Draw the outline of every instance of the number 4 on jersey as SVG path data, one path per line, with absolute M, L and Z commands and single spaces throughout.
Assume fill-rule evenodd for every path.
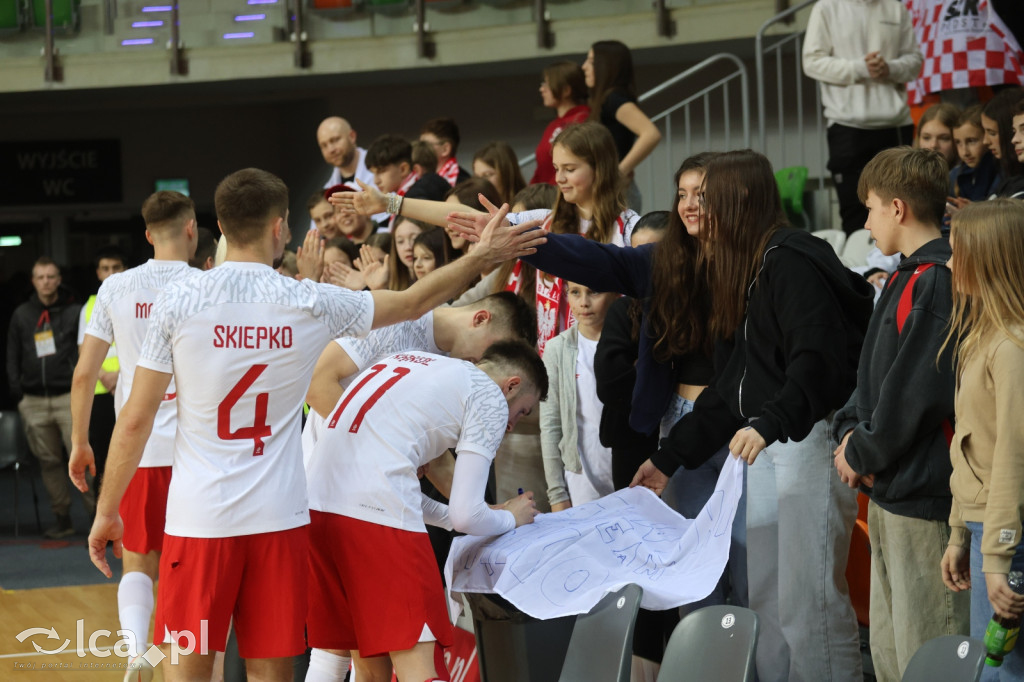
M 255 396 L 255 409 L 252 426 L 240 427 L 235 431 L 231 431 L 231 410 L 268 366 L 265 364 L 254 364 L 249 369 L 221 402 L 218 406 L 217 426 L 219 438 L 223 440 L 254 440 L 253 456 L 261 456 L 264 451 L 264 444 L 263 439 L 271 435 L 271 428 L 266 422 L 268 407 L 269 393 L 260 393 Z

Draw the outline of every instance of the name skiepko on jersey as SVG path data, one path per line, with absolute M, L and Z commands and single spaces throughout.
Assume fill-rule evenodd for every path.
M 230 325 L 216 325 L 213 330 L 213 347 L 218 348 L 241 349 L 265 349 L 292 348 L 293 334 L 291 326 L 252 326 Z

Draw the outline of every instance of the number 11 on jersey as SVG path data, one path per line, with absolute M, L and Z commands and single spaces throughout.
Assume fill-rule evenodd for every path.
M 357 433 L 366 414 L 381 397 L 384 393 L 397 383 L 400 379 L 410 373 L 411 369 L 404 367 L 393 367 L 392 371 L 394 375 L 381 384 L 360 407 L 349 428 L 350 433 Z M 342 412 L 346 409 L 349 403 L 362 388 L 380 374 L 388 366 L 382 363 L 373 366 L 370 371 L 360 382 L 347 392 L 345 397 L 329 421 L 328 428 L 335 428 Z

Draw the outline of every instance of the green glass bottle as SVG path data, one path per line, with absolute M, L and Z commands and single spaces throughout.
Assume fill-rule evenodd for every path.
M 985 630 L 984 641 L 987 652 L 985 663 L 989 666 L 1000 667 L 1004 658 L 1015 646 L 1021 626 L 1021 617 L 1004 618 L 994 614 Z M 1024 593 L 1024 573 L 1017 571 L 1011 571 L 1008 575 L 1008 584 L 1013 591 L 1019 594 Z

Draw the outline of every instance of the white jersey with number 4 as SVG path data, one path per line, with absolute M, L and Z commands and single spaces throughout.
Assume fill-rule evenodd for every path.
M 155 306 L 139 366 L 173 374 L 178 395 L 178 424 L 165 530 L 168 534 L 186 537 L 228 537 L 285 530 L 305 525 L 309 519 L 299 439 L 302 405 L 318 355 L 329 340 L 342 335 L 366 335 L 373 321 L 372 295 L 285 277 L 263 264 L 230 262 L 167 288 Z
M 169 283 L 179 281 L 200 272 L 184 262 L 149 259 L 145 264 L 110 276 L 102 284 L 98 292 L 94 309 L 85 333 L 110 344 L 117 344 L 120 368 L 115 393 L 115 414 L 119 414 L 120 410 L 130 393 L 136 367 L 149 324 L 150 313 L 158 296 Z M 171 466 L 176 427 L 176 411 L 175 386 L 172 380 L 160 405 L 139 467 Z
M 422 352 L 402 352 L 382 360 L 355 378 L 328 417 L 307 468 L 311 509 L 347 516 L 381 525 L 417 532 L 425 531 L 417 469 L 453 447 L 458 455 L 475 454 L 492 461 L 507 429 L 508 404 L 499 386 L 484 372 L 468 362 Z

